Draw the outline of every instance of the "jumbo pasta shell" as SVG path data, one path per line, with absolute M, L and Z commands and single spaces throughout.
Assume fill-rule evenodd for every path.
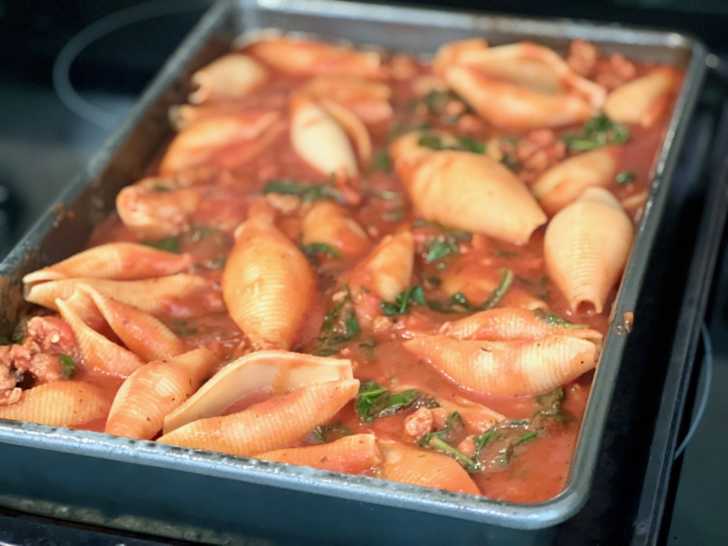
M 110 405 L 110 401 L 99 388 L 91 384 L 79 381 L 57 381 L 37 386 L 23 392 L 22 398 L 16 403 L 5 406 L 0 406 L 0 418 L 22 421 L 27 421 L 52 426 L 74 427 L 83 425 L 105 417 Z
M 673 69 L 666 67 L 660 67 L 653 70 L 646 75 L 633 80 L 618 87 L 609 94 L 604 105 L 604 111 L 612 119 L 618 122 L 639 124 L 648 127 L 667 109 L 669 97 L 677 87 L 681 76 Z
M 439 335 L 418 337 L 404 342 L 405 348 L 429 363 L 437 370 L 463 388 L 484 395 L 511 396 L 532 396 L 544 393 L 569 382 L 595 367 L 597 354 L 596 344 L 584 339 L 560 335 L 552 335 L 539 340 L 523 342 L 498 342 L 457 340 Z
M 193 394 L 204 380 L 209 376 L 218 359 L 217 355 L 208 349 L 200 348 L 180 355 L 165 361 L 157 361 L 146 364 L 136 370 L 126 379 L 117 392 L 110 410 L 105 429 L 107 433 L 139 439 L 152 439 L 162 428 L 164 418 Z
M 237 413 L 225 416 L 198 420 L 181 427 L 161 437 L 158 441 L 165 444 L 223 452 L 230 455 L 247 456 L 284 448 L 298 442 L 316 426 L 328 422 L 347 403 L 356 396 L 359 386 L 358 380 L 344 380 L 311 385 L 281 396 L 277 396 Z
M 598 313 L 602 312 L 610 290 L 618 281 L 628 258 L 634 235 L 633 224 L 611 193 L 600 188 L 590 188 L 575 202 L 558 213 L 551 221 L 546 231 L 544 242 L 544 255 L 549 276 L 565 296 L 573 312 L 583 312 L 591 309 Z
M 242 357 L 226 365 L 189 399 L 177 409 L 165 417 L 164 424 L 164 432 L 168 433 L 175 429 L 194 421 L 219 415 L 238 401 L 244 400 L 254 394 L 269 393 L 276 395 L 314 384 L 353 378 L 351 361 L 347 359 L 331 358 L 284 351 L 258 351 Z

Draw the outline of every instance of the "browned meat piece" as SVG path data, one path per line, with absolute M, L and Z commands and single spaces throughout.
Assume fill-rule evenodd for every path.
M 634 64 L 619 53 L 614 53 L 606 59 L 601 60 L 597 63 L 595 81 L 607 89 L 612 90 L 633 79 L 637 76 L 637 71 Z
M 74 355 L 76 351 L 76 343 L 74 335 L 69 325 L 62 318 L 55 316 L 39 316 L 33 318 L 28 321 L 27 328 L 28 337 L 37 344 L 38 351 L 53 354 L 63 354 Z
M 527 133 L 525 137 L 518 142 L 516 149 L 516 157 L 521 166 L 519 177 L 528 182 L 534 181 L 541 173 L 564 158 L 566 154 L 566 147 L 563 141 L 550 129 L 539 129 Z
M 567 62 L 571 69 L 581 76 L 588 77 L 593 73 L 597 61 L 598 53 L 596 46 L 586 41 L 577 39 L 571 42 L 567 58 Z

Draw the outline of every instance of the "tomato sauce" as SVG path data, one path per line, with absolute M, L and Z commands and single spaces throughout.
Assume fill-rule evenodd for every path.
M 454 132 L 487 145 L 497 139 L 516 145 L 529 134 L 500 130 L 480 120 L 469 125 L 460 123 L 432 101 L 458 101 L 455 96 L 417 91 L 433 73 L 429 62 L 407 57 L 412 73 L 410 77 L 384 80 L 391 90 L 392 117 L 369 127 L 374 153 L 372 164 L 362 166 L 360 176 L 340 188 L 357 196 L 345 209 L 365 231 L 373 244 L 404 227 L 410 227 L 417 243 L 413 284 L 423 288 L 428 301 L 446 301 L 457 291 L 473 302 L 485 301 L 497 283 L 501 271 L 508 268 L 515 278 L 499 305 L 518 307 L 531 300 L 566 320 L 607 333 L 609 306 L 604 313 L 573 313 L 557 287 L 548 279 L 543 256 L 544 227 L 538 229 L 525 246 L 517 246 L 478 234 L 464 233 L 418 219 L 402 183 L 389 165 L 388 146 L 397 135 L 420 126 Z M 218 290 L 226 259 L 234 243 L 234 229 L 246 219 L 249 207 L 271 180 L 289 180 L 301 185 L 332 183 L 298 156 L 291 145 L 288 125 L 258 154 L 238 166 L 234 158 L 242 151 L 231 145 L 197 168 L 186 187 L 199 195 L 199 205 L 188 215 L 189 228 L 168 239 L 171 251 L 191 254 L 194 263 L 189 271 L 209 279 Z M 334 355 L 352 359 L 359 381 L 374 381 L 388 389 L 416 388 L 438 399 L 464 399 L 481 404 L 513 420 L 529 419 L 540 409 L 537 398 L 484 396 L 462 388 L 404 349 L 401 342 L 420 332 L 436 332 L 444 322 L 467 316 L 468 312 L 444 313 L 424 305 L 413 305 L 408 313 L 388 318 L 385 322 L 363 323 L 355 338 L 341 345 Z M 593 375 L 588 373 L 564 387 L 563 420 L 547 424 L 535 440 L 513 447 L 509 460 L 471 475 L 483 495 L 498 500 L 531 503 L 547 500 L 564 489 Z M 630 137 L 622 146 L 617 172 L 630 171 L 628 183 L 613 181 L 608 187 L 636 222 L 642 212 L 656 155 L 664 135 L 670 109 L 649 127 L 629 126 Z M 326 312 L 332 308 L 332 296 L 344 287 L 361 258 L 318 256 L 311 260 L 317 273 L 318 296 L 293 350 L 313 352 Z M 225 311 L 187 318 L 161 318 L 191 347 L 214 346 L 226 355 L 225 362 L 249 351 L 244 335 Z M 222 105 L 233 111 L 278 111 L 284 120 L 290 99 L 309 79 L 271 71 L 273 78 L 244 97 Z M 351 403 L 332 422 L 340 423 L 353 432 L 373 432 L 379 437 L 417 445 L 417 440 L 404 433 L 404 422 L 413 410 L 406 410 L 365 423 Z M 116 212 L 95 228 L 89 246 L 118 241 L 151 242 L 126 227 Z M 276 225 L 292 240 L 299 243 L 302 229 L 299 202 L 288 212 L 281 206 Z M 452 244 L 446 256 L 428 260 L 432 240 L 444 237 Z M 80 371 L 82 376 L 114 392 L 121 382 Z M 553 131 L 556 139 L 582 130 L 579 125 Z M 242 409 L 266 394 L 237 402 L 227 413 Z M 509 166 L 517 176 L 523 172 L 516 159 Z M 636 64 L 638 76 L 653 67 Z M 175 206 L 176 192 L 168 191 L 169 205 Z M 379 300 L 370 301 L 372 312 L 378 313 Z M 104 423 L 91 423 L 88 428 L 100 431 Z M 150 168 L 149 176 L 157 176 L 157 163 Z M 201 303 L 190 301 L 185 304 L 192 307 Z M 287 198 L 268 195 L 270 200 Z M 468 108 L 465 115 L 475 117 Z

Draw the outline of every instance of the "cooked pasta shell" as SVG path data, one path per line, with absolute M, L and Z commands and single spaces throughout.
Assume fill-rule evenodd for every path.
M 107 322 L 95 303 L 87 293 L 80 290 L 76 290 L 67 298 L 63 300 L 72 310 L 77 315 L 80 320 L 94 330 L 99 331 L 107 326 Z
M 56 302 L 56 307 L 61 315 L 73 330 L 84 364 L 90 368 L 111 375 L 119 377 L 126 377 L 144 363 L 142 360 L 130 351 L 116 344 L 84 323 L 81 319 L 65 301 L 59 298 Z
M 305 245 L 317 243 L 324 243 L 334 248 L 346 256 L 357 256 L 363 254 L 369 248 L 370 244 L 367 234 L 355 220 L 351 218 L 344 208 L 339 205 L 329 201 L 321 201 L 314 204 L 304 217 L 302 224 L 302 240 Z
M 544 255 L 549 276 L 565 296 L 573 312 L 584 312 L 592 309 L 597 313 L 601 313 L 610 291 L 617 282 L 629 256 L 634 234 L 633 225 L 621 206 L 609 191 L 599 188 L 590 188 L 576 201 L 558 213 L 551 221 L 546 231 L 544 242 Z
M 384 301 L 393 301 L 397 295 L 409 287 L 412 275 L 414 263 L 414 239 L 410 230 L 402 230 L 394 234 L 384 237 L 361 264 L 357 267 L 352 277 L 351 286 L 364 286 L 371 290 Z
M 379 444 L 384 458 L 381 468 L 381 478 L 430 488 L 443 489 L 459 493 L 480 494 L 479 489 L 464 469 L 453 459 L 444 455 L 407 446 L 400 443 L 388 441 L 380 441 Z
M 22 421 L 27 421 L 52 426 L 73 427 L 83 425 L 101 418 L 105 417 L 110 405 L 110 401 L 100 388 L 88 383 L 77 381 L 57 381 L 43 384 L 24 391 L 20 400 L 12 405 L 0 406 L 0 418 Z
M 438 333 L 458 339 L 502 341 L 517 340 L 533 340 L 556 334 L 566 335 L 588 339 L 600 340 L 602 336 L 598 331 L 584 327 L 567 327 L 551 324 L 530 310 L 516 307 L 504 307 L 482 311 L 461 319 L 444 323 Z
M 577 94 L 561 93 L 544 93 L 524 86 L 498 80 L 481 72 L 477 66 L 469 65 L 455 65 L 445 71 L 444 78 L 448 85 L 472 107 L 483 119 L 496 126 L 511 130 L 529 130 L 546 127 L 560 127 L 582 122 L 590 118 L 595 112 L 595 108 L 586 100 Z
M 679 74 L 672 68 L 663 67 L 654 69 L 646 75 L 624 84 L 612 91 L 609 95 L 604 105 L 604 111 L 611 119 L 618 122 L 639 124 L 646 127 L 652 125 L 659 117 L 668 105 L 668 100 L 671 94 L 675 92 L 680 80 Z
M 387 84 L 358 77 L 346 76 L 318 76 L 311 79 L 302 87 L 301 91 L 317 99 L 329 99 L 344 106 L 363 122 L 367 124 L 379 124 L 392 118 L 393 110 L 389 102 L 391 95 L 391 89 Z
M 369 133 L 365 125 L 352 111 L 340 104 L 330 99 L 324 98 L 319 100 L 320 105 L 327 111 L 344 130 L 354 145 L 358 158 L 362 164 L 367 164 L 371 161 L 372 151 L 372 145 Z
M 351 360 L 315 356 L 306 354 L 283 351 L 258 351 L 244 356 L 226 365 L 188 400 L 164 418 L 164 432 L 168 433 L 173 430 L 194 421 L 219 415 L 236 403 L 258 393 L 267 392 L 278 395 L 313 384 L 333 381 L 353 379 Z
M 127 348 L 133 352 L 145 362 L 173 357 L 185 351 L 185 345 L 183 341 L 160 321 L 151 315 L 126 304 L 117 301 L 104 295 L 90 286 L 80 285 L 79 289 L 91 298 L 106 322 Z
M 419 357 L 429 362 L 433 367 L 463 388 L 485 395 L 513 396 L 542 394 L 571 381 L 595 367 L 597 350 L 595 344 L 587 340 L 569 336 L 553 335 L 534 341 L 518 342 L 502 342 L 455 340 L 444 335 L 418 337 L 404 342 L 404 347 Z
M 136 280 L 178 273 L 190 267 L 192 260 L 188 254 L 176 254 L 155 249 L 146 245 L 124 242 L 116 242 L 97 246 L 79 253 L 53 265 L 30 273 L 23 277 L 23 283 L 28 284 L 44 281 L 81 277 L 120 280 Z
M 227 260 L 222 278 L 223 296 L 230 316 L 247 336 L 256 349 L 289 349 L 296 339 L 315 296 L 316 286 L 315 276 L 305 256 L 274 224 L 271 213 L 255 213 L 236 231 L 236 242 Z
M 242 97 L 263 83 L 267 78 L 267 72 L 263 66 L 252 58 L 246 55 L 238 53 L 231 53 L 221 57 L 194 73 L 191 78 L 192 84 L 198 87 L 189 97 L 189 102 L 195 104 L 213 100 L 228 100 Z
M 309 40 L 286 37 L 273 37 L 254 42 L 247 47 L 246 51 L 273 67 L 286 73 L 303 76 L 324 75 L 345 75 L 361 77 L 380 77 L 384 75 L 380 53 L 359 51 L 346 46 L 340 46 Z
M 453 227 L 487 235 L 508 242 L 520 245 L 525 244 L 536 229 L 546 222 L 546 216 L 527 188 L 514 174 L 494 160 L 484 155 L 454 151 L 439 151 L 423 158 L 404 181 L 415 209 L 421 217 Z
M 116 281 L 103 279 L 83 278 L 66 279 L 36 284 L 27 288 L 25 298 L 29 302 L 57 311 L 55 300 L 69 298 L 82 284 L 90 286 L 106 296 L 156 316 L 166 316 L 180 318 L 186 318 L 203 315 L 224 310 L 222 299 L 219 291 L 213 283 L 200 276 L 181 273 L 153 279 L 134 281 Z
M 255 455 L 260 459 L 296 465 L 308 466 L 330 471 L 352 473 L 357 474 L 366 472 L 381 464 L 382 457 L 374 434 L 357 434 L 344 437 L 330 443 L 296 448 L 286 448 Z
M 487 41 L 481 38 L 471 38 L 463 40 L 447 42 L 439 48 L 433 60 L 433 68 L 436 74 L 443 74 L 448 67 L 455 65 L 460 65 L 467 64 L 480 57 L 483 51 L 487 50 L 489 46 Z
M 173 140 L 161 160 L 159 169 L 162 176 L 201 166 L 214 160 L 217 165 L 230 168 L 241 165 L 257 154 L 269 141 L 268 135 L 274 134 L 275 127 L 281 116 L 275 111 L 266 110 L 241 113 L 234 115 L 223 115 L 212 118 L 204 118 L 186 127 Z
M 165 361 L 154 361 L 144 365 L 136 370 L 126 379 L 117 392 L 108 415 L 105 432 L 116 435 L 139 439 L 152 439 L 162 428 L 164 418 L 191 396 L 210 374 L 218 359 L 216 354 L 205 348 L 198 348 Z
M 316 426 L 327 422 L 334 417 L 343 406 L 357 395 L 359 384 L 358 380 L 344 380 L 311 385 L 254 405 L 243 411 L 225 416 L 198 420 L 174 430 L 158 439 L 162 443 L 198 449 L 217 451 L 232 455 L 247 456 L 284 448 L 298 442 Z
M 538 179 L 532 188 L 533 193 L 545 211 L 550 214 L 554 214 L 575 200 L 586 188 L 598 186 L 605 187 L 614 181 L 621 148 L 617 147 L 603 147 L 595 150 L 573 156 L 555 165 L 543 173 Z
M 190 219 L 200 204 L 201 194 L 197 188 L 180 187 L 175 184 L 166 184 L 166 180 L 154 178 L 146 178 L 122 189 L 116 197 L 116 209 L 119 216 L 126 227 L 139 237 L 150 239 L 157 239 L 177 235 L 184 232 L 190 228 Z M 155 184 L 159 184 L 159 188 L 170 188 L 162 192 L 155 188 Z
M 290 137 L 293 148 L 300 157 L 314 168 L 326 175 L 356 176 L 358 171 L 357 164 L 353 149 L 345 131 L 332 115 L 316 102 L 302 96 L 297 96 L 291 102 L 291 120 Z

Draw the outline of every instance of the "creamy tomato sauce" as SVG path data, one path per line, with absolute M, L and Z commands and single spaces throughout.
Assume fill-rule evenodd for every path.
M 314 252 L 302 244 L 303 218 L 314 202 L 327 199 L 341 203 L 350 218 L 365 230 L 369 252 L 385 237 L 409 229 L 415 240 L 414 270 L 409 287 L 422 291 L 402 312 L 387 313 L 386 301 L 367 290 L 350 293 L 357 324 L 323 353 L 353 360 L 354 375 L 364 385 L 371 380 L 390 393 L 412 388 L 434 400 L 423 412 L 434 410 L 439 401 L 471 401 L 504 415 L 507 423 L 533 419 L 544 407 L 543 399 L 536 395 L 498 396 L 476 391 L 458 383 L 406 349 L 402 343 L 414 337 L 438 332 L 442 325 L 473 314 L 480 303 L 488 300 L 509 271 L 510 282 L 494 307 L 539 309 L 570 327 L 575 324 L 606 334 L 610 304 L 601 312 L 574 313 L 564 295 L 549 277 L 544 258 L 544 225 L 535 231 L 525 245 L 515 245 L 497 238 L 425 220 L 413 206 L 402 179 L 394 172 L 389 147 L 396 138 L 413 130 L 444 131 L 464 140 L 466 150 L 493 158 L 532 188 L 545 170 L 583 151 L 570 149 L 569 138 L 585 133 L 585 122 L 553 128 L 518 130 L 498 128 L 485 120 L 436 76 L 430 62 L 398 54 L 383 58 L 387 76 L 375 80 L 390 89 L 391 114 L 366 125 L 372 144 L 372 159 L 364 164 L 359 157 L 359 176 L 342 178 L 325 174 L 301 157 L 291 144 L 289 102 L 311 79 L 311 75 L 292 75 L 267 65 L 269 79 L 240 97 L 221 99 L 193 107 L 202 120 L 220 114 L 277 112 L 281 123 L 264 147 L 248 154 L 259 139 L 216 148 L 205 160 L 174 176 L 159 174 L 159 162 L 151 167 L 148 176 L 171 180 L 170 186 L 153 189 L 159 207 L 181 208 L 181 189 L 194 196 L 197 204 L 186 211 L 182 228 L 162 237 L 150 237 L 125 224 L 119 214 L 113 213 L 93 231 L 88 248 L 112 242 L 139 242 L 193 257 L 188 272 L 210 280 L 211 293 L 197 294 L 159 318 L 191 348 L 206 346 L 223 355 L 216 368 L 255 349 L 225 309 L 209 314 L 209 297 L 219 298 L 223 272 L 235 240 L 235 229 L 247 219 L 251 205 L 264 198 L 276 211 L 275 226 L 297 246 L 309 251 L 311 266 L 316 274 L 316 296 L 290 350 L 318 354 L 326 343 L 326 318 L 357 281 L 358 268 L 368 254 L 331 250 L 327 245 Z M 531 503 L 547 500 L 563 490 L 594 373 L 588 372 L 561 386 L 555 413 L 524 426 L 518 436 L 500 436 L 495 447 L 486 446 L 476 469 L 467 469 L 481 494 L 492 499 Z M 620 148 L 614 177 L 606 185 L 633 221 L 638 222 L 645 202 L 654 161 L 663 137 L 671 108 L 665 106 L 651 125 L 621 124 L 630 134 L 615 145 Z M 354 399 L 328 422 L 343 434 L 374 433 L 379 440 L 393 440 L 432 452 L 432 445 L 422 445 L 423 437 L 407 433 L 407 422 L 420 407 L 413 405 L 370 420 L 363 419 Z M 269 191 L 271 183 L 283 181 L 303 190 L 314 185 L 330 187 L 333 193 L 308 199 L 290 193 Z M 97 384 L 113 395 L 122 381 L 89 370 L 80 361 L 76 378 Z M 482 435 L 467 424 L 447 441 L 467 454 L 467 441 Z M 271 396 L 268 391 L 236 401 L 223 413 L 231 415 Z M 624 83 L 648 74 L 658 67 L 624 60 L 631 65 Z M 609 68 L 609 57 L 600 54 L 588 77 L 598 80 Z M 451 303 L 454 293 L 464 298 L 472 308 Z M 83 427 L 103 431 L 103 418 Z M 315 444 L 310 435 L 289 448 Z M 662 99 L 671 105 L 675 92 Z M 378 477 L 380 470 L 373 467 L 368 473 Z M 437 433 L 436 424 L 425 432 Z

